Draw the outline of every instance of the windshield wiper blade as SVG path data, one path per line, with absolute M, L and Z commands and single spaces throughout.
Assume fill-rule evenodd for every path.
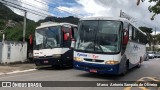
M 100 49 L 103 53 L 104 52 L 100 45 L 98 44 L 94 46 L 98 46 L 99 47 L 99 51 Z

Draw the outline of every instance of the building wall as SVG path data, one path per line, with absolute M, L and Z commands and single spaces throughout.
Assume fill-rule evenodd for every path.
M 21 62 L 25 62 L 27 59 L 27 43 L 25 42 L 13 42 L 5 41 L 4 43 L 3 41 L 2 48 L 2 56 L 1 63 L 6 63 Z

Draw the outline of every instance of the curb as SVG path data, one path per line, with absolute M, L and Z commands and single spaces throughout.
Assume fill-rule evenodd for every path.
M 22 70 L 24 71 L 18 70 L 11 72 L 4 73 L 0 73 L 0 75 L 7 75 L 19 73 L 26 72 L 34 71 L 38 69 L 29 69 L 27 70 Z

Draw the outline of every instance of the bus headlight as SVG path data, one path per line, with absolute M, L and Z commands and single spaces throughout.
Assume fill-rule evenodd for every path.
M 111 60 L 110 61 L 106 61 L 105 64 L 112 65 L 114 65 L 119 63 L 119 61 L 115 61 Z
M 79 62 L 83 61 L 83 59 L 78 57 L 74 57 L 75 62 L 76 61 L 80 61 Z
M 53 54 L 52 57 L 56 58 L 60 58 L 61 56 L 61 54 Z

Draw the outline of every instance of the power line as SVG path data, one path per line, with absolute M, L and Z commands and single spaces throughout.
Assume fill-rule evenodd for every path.
M 66 12 L 80 17 L 82 16 L 77 15 L 77 14 L 70 11 L 70 12 L 63 9 L 56 8 L 51 5 L 49 5 L 43 2 L 37 0 L 33 0 L 44 5 L 49 6 L 56 9 L 60 11 Z M 11 4 L 24 8 L 32 11 L 35 12 L 47 15 L 49 14 L 47 14 L 33 10 L 19 5 L 5 0 L 1 0 L 1 1 L 10 3 Z M 29 6 L 34 7 L 38 9 L 43 10 L 32 5 L 25 3 L 21 1 L 17 1 L 23 4 L 25 4 Z M 47 12 L 49 11 L 42 9 Z M 50 16 L 51 16 L 51 15 L 50 14 Z
M 21 1 L 17 1 L 19 2 L 26 5 L 36 8 L 40 10 L 46 11 L 48 14 L 48 11 L 44 9 L 36 7 L 36 6 L 31 5 L 31 3 L 26 3 Z
M 47 15 L 52 16 L 48 14 L 47 14 L 37 11 L 27 8 L 17 4 L 4 0 L 0 0 L 4 3 L 5 2 L 6 3 L 10 3 L 7 5 L 12 5 L 16 6 L 21 7 L 21 10 L 23 7 L 23 10 L 29 10 L 33 12 L 40 13 L 44 15 L 45 15 L 49 16 Z
M 15 6 L 21 7 L 28 10 L 39 13 L 46 15 L 50 15 L 48 14 L 47 14 L 37 11 L 27 8 L 17 4 L 4 0 L 2 1 L 7 1 L 5 2 L 9 3 L 13 5 L 17 5 Z
M 26 11 L 39 16 L 46 17 L 46 16 L 32 12 L 24 9 L 20 8 L 17 7 L 12 5 L 6 4 L 2 2 L 4 5 L 18 9 L 24 11 Z
M 57 8 L 53 7 L 55 6 L 49 5 L 47 4 L 37 0 L 33 0 L 44 5 L 46 5 L 56 9 L 60 11 L 66 12 L 77 16 L 82 17 L 80 16 L 75 13 L 70 11 L 69 13 L 68 11 Z
M 46 3 L 55 4 L 56 5 L 56 3 L 59 4 L 59 2 L 56 1 L 56 0 L 53 1 L 56 2 L 56 3 L 54 3 L 46 0 L 43 0 L 43 2 L 38 0 L 33 0 L 35 1 L 42 4 L 47 5 L 48 6 L 48 4 L 46 4 Z M 45 3 L 44 3 L 45 2 Z

